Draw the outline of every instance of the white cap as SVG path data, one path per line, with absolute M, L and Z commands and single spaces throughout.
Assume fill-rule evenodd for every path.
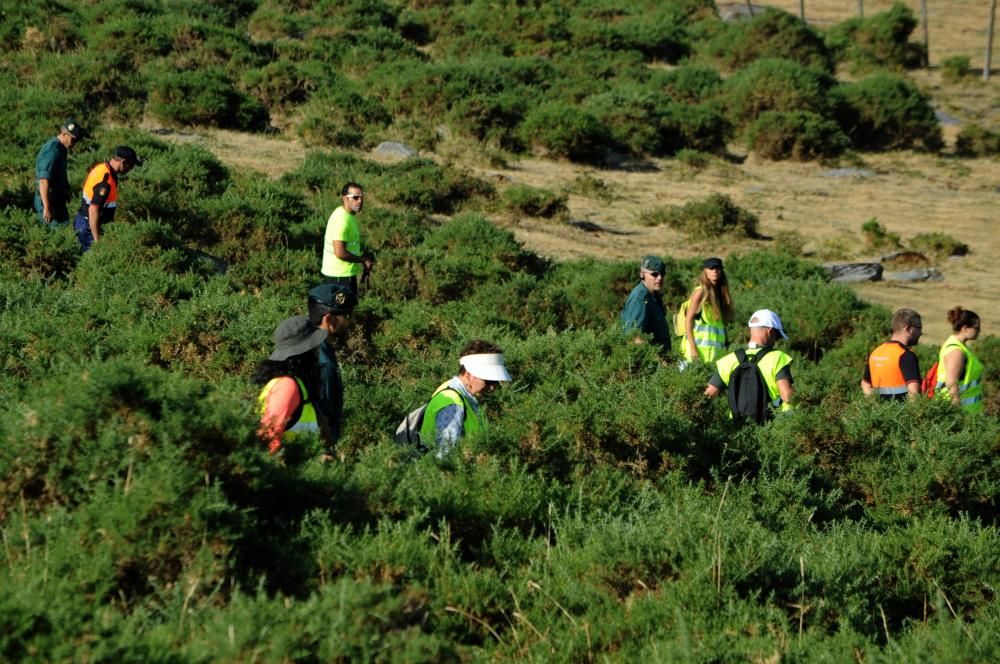
M 789 338 L 783 329 L 782 323 L 777 314 L 770 310 L 766 309 L 762 309 L 753 313 L 748 324 L 749 328 L 772 328 L 777 330 L 785 340 Z
M 460 357 L 460 363 L 468 373 L 477 378 L 488 381 L 510 381 L 511 377 L 505 366 L 503 354 L 472 354 Z

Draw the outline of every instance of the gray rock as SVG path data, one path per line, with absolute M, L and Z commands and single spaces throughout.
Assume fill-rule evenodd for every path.
M 884 276 L 887 281 L 900 282 L 940 281 L 944 281 L 944 277 L 939 270 L 932 268 L 886 273 Z
M 822 175 L 825 177 L 837 178 L 852 177 L 866 178 L 873 177 L 877 174 L 870 169 L 858 168 L 838 168 L 825 171 Z
M 717 4 L 717 8 L 721 20 L 728 22 L 747 20 L 752 19 L 750 9 L 745 2 L 739 3 Z M 753 16 L 757 16 L 765 11 L 766 7 L 762 5 L 752 5 Z
M 402 143 L 394 142 L 382 142 L 377 147 L 372 150 L 372 156 L 379 159 L 400 161 L 417 156 L 417 151 L 410 147 Z
M 937 121 L 943 125 L 959 126 L 965 123 L 961 120 L 942 111 L 935 111 L 935 114 Z
M 840 283 L 858 283 L 868 281 L 879 281 L 882 277 L 883 269 L 881 265 L 877 263 L 827 263 L 822 266 L 829 272 L 831 282 Z

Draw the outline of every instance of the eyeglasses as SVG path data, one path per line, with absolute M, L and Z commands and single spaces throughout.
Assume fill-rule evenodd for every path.
M 361 200 L 364 198 L 364 194 L 348 194 L 344 197 L 354 200 Z
M 655 271 L 647 271 L 646 274 L 654 278 L 654 279 L 658 278 L 662 276 L 661 272 Z

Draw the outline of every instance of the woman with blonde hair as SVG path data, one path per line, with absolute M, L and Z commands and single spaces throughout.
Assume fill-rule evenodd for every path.
M 983 364 L 967 346 L 967 342 L 974 340 L 979 336 L 981 324 L 979 316 L 974 312 L 966 310 L 959 306 L 948 311 L 947 318 L 953 329 L 953 334 L 948 337 L 939 352 L 935 394 L 948 399 L 968 412 L 982 412 L 984 408 L 981 380 L 984 369 Z
M 681 352 L 686 362 L 697 361 L 712 363 L 723 356 L 727 345 L 725 325 L 734 319 L 734 308 L 721 258 L 713 257 L 703 260 L 703 269 L 698 279 L 698 283 L 687 302 L 681 308 L 683 315 L 683 335 Z

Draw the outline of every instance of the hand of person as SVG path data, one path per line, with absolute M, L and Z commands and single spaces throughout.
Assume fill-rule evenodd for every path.
M 49 207 L 44 205 L 43 210 L 43 218 L 46 223 L 51 222 L 51 211 Z

